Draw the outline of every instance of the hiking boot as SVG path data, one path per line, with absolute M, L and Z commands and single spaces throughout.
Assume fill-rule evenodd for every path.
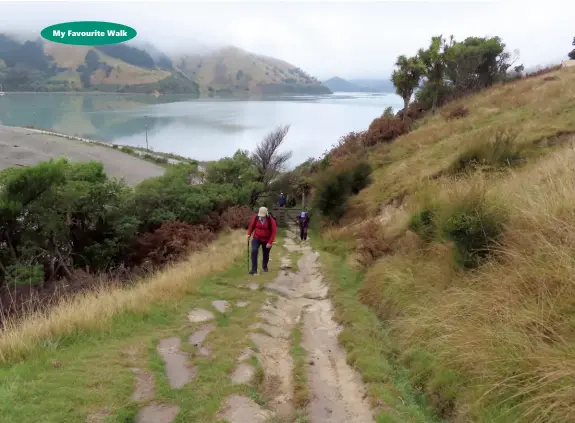
M 264 267 L 263 270 L 264 272 L 268 272 L 268 268 L 266 267 Z
M 249 271 L 249 275 L 255 275 L 258 273 L 255 271 Z

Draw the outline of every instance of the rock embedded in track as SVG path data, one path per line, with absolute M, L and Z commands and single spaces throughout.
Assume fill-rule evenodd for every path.
M 212 305 L 218 312 L 222 313 L 226 313 L 229 309 L 229 305 L 228 301 L 224 300 L 214 300 L 213 302 L 212 300 Z
M 218 413 L 218 417 L 226 420 L 230 423 L 265 423 L 273 414 L 269 411 L 264 409 L 248 397 L 242 395 L 234 394 L 225 399 L 226 401 L 222 411 Z
M 172 423 L 178 415 L 179 411 L 179 407 L 175 405 L 159 404 L 150 404 L 142 409 L 138 414 L 136 419 L 136 423 Z
M 153 398 L 154 394 L 154 380 L 151 374 L 138 368 L 133 368 L 132 370 L 136 375 L 136 385 L 132 395 L 132 400 L 138 402 L 142 402 L 147 401 Z
M 192 323 L 199 323 L 208 321 L 214 319 L 215 317 L 213 313 L 207 310 L 199 308 L 197 308 L 188 313 L 188 320 Z
M 181 342 L 179 338 L 175 337 L 171 337 L 160 341 L 157 349 L 165 364 L 165 370 L 169 385 L 172 389 L 177 389 L 181 388 L 191 381 L 197 374 L 195 367 L 191 366 L 187 363 L 188 356 L 180 351 L 180 346 Z

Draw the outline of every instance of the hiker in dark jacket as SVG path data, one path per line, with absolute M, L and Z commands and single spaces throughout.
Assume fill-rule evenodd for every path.
M 308 214 L 307 213 L 302 211 L 298 217 L 297 219 L 300 227 L 300 239 L 305 241 L 306 239 L 307 241 L 307 235 L 309 224 L 310 219 Z
M 283 193 L 281 193 L 278 201 L 279 207 L 285 207 L 286 205 L 286 198 Z
M 275 220 L 270 216 L 266 207 L 260 207 L 259 211 L 252 219 L 248 229 L 248 241 L 253 233 L 254 236 L 251 242 L 251 269 L 249 274 L 252 275 L 257 273 L 258 252 L 261 244 L 263 253 L 262 267 L 264 272 L 268 271 L 269 254 L 277 232 L 277 226 Z

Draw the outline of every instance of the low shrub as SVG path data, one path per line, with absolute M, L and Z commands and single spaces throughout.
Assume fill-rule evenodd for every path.
M 374 220 L 370 220 L 361 227 L 360 231 L 356 234 L 357 238 L 357 246 L 356 250 L 357 254 L 357 261 L 364 266 L 369 266 L 385 254 L 391 252 L 391 246 L 385 236 L 384 229 L 381 224 Z
M 381 143 L 385 143 L 393 141 L 396 138 L 408 132 L 408 126 L 401 118 L 397 117 L 393 118 L 387 117 L 381 117 L 373 120 L 367 131 L 364 142 L 366 146 L 372 146 Z
M 16 264 L 6 267 L 8 286 L 12 287 L 20 285 L 42 285 L 44 282 L 44 270 L 42 265 L 36 264 Z
M 561 63 L 557 65 L 551 65 L 537 70 L 530 73 L 525 73 L 525 78 L 531 78 L 540 76 L 549 73 L 560 70 L 562 67 Z
M 254 214 L 253 210 L 247 206 L 232 206 L 224 211 L 220 217 L 220 223 L 222 228 L 239 229 L 247 229 L 250 221 Z
M 125 153 L 133 155 L 137 153 L 135 151 L 132 147 L 126 146 L 122 146 L 119 150 Z
M 468 107 L 463 105 L 460 105 L 446 112 L 443 118 L 448 121 L 463 118 L 468 116 L 470 112 Z
M 346 170 L 342 172 L 332 172 L 324 176 L 316 188 L 315 205 L 322 215 L 329 218 L 333 222 L 339 221 L 345 214 L 347 206 L 347 200 L 349 196 L 350 176 Z
M 444 210 L 440 225 L 441 234 L 454 243 L 455 260 L 463 267 L 469 269 L 478 267 L 493 251 L 503 232 L 505 217 L 502 212 L 488 202 L 480 192 L 470 191 L 467 195 L 460 199 L 458 203 L 449 205 L 447 210 Z
M 425 105 L 418 101 L 413 101 L 415 102 L 410 103 L 407 110 L 407 120 L 412 122 L 423 118 L 427 110 Z M 399 119 L 403 119 L 404 108 L 396 113 L 395 117 Z
M 334 145 L 329 153 L 329 158 L 336 159 L 349 156 L 355 154 L 361 150 L 364 146 L 365 142 L 366 130 L 361 132 L 351 132 L 345 136 L 341 137 L 337 144 Z
M 431 241 L 436 235 L 436 228 L 433 219 L 434 211 L 425 209 L 427 210 L 422 210 L 412 215 L 409 226 L 411 230 L 419 235 L 421 239 L 427 242 Z
M 393 107 L 389 106 L 384 110 L 384 112 L 382 115 L 382 117 L 389 118 L 394 118 L 395 116 L 394 112 L 393 111 Z
M 147 153 L 145 153 L 142 157 L 146 160 L 154 162 L 160 164 L 168 164 L 168 159 L 164 157 L 157 156 Z
M 347 207 L 347 201 L 350 196 L 358 193 L 371 182 L 371 166 L 366 162 L 357 162 L 354 164 L 347 163 L 344 167 L 333 169 L 322 175 L 317 182 L 315 197 L 315 206 L 323 216 L 327 217 L 333 222 L 339 221 L 345 214 Z
M 350 176 L 350 188 L 353 195 L 357 194 L 371 183 L 371 177 L 372 169 L 370 164 L 366 162 L 360 162 L 355 166 L 351 169 Z
M 152 232 L 145 233 L 139 236 L 136 240 L 131 257 L 133 263 L 155 266 L 159 266 L 178 259 L 191 252 L 199 250 L 207 244 L 215 239 L 215 234 L 208 228 L 202 225 L 191 225 L 187 223 L 175 221 L 168 221 L 162 223 L 160 227 Z

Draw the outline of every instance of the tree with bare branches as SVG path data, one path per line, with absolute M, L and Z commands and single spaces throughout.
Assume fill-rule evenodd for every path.
M 292 155 L 292 151 L 282 152 L 278 151 L 282 144 L 289 130 L 290 125 L 284 125 L 278 127 L 269 133 L 257 146 L 252 155 L 252 159 L 256 166 L 258 173 L 258 177 L 257 181 L 264 185 L 262 191 L 252 191 L 252 205 L 258 200 L 261 195 L 269 191 L 270 184 L 279 174 L 284 169 L 286 164 Z

